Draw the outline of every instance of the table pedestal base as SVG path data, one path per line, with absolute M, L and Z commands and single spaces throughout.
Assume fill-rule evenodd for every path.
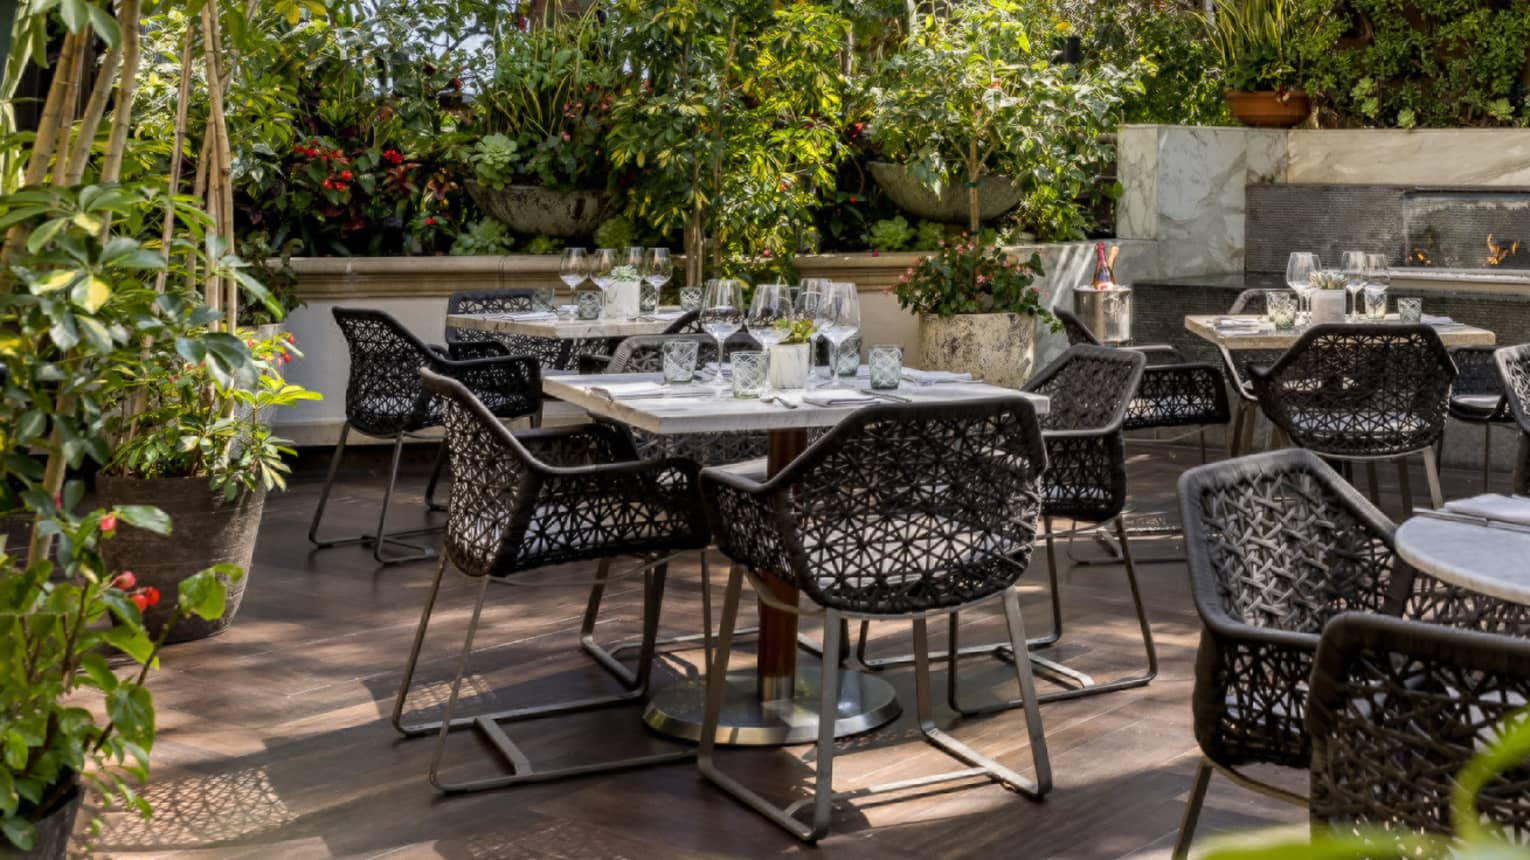
M 817 740 L 820 699 L 819 670 L 800 667 L 795 672 L 794 695 L 790 699 L 762 702 L 759 697 L 756 674 L 752 671 L 730 672 L 727 676 L 719 726 L 715 737 L 718 744 L 741 746 L 775 746 L 813 742 Z M 874 675 L 841 669 L 835 737 L 846 737 L 872 730 L 897 718 L 902 711 L 892 686 Z M 650 700 L 642 717 L 646 725 L 660 734 L 694 742 L 700 742 L 705 698 L 706 679 L 695 679 L 659 690 Z

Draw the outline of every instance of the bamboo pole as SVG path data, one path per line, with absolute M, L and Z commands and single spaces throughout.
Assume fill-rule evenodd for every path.
M 208 142 L 207 191 L 207 208 L 213 214 L 215 231 L 225 242 L 225 253 L 231 252 L 231 161 L 224 114 L 218 54 L 217 13 L 215 0 L 208 0 L 202 11 L 203 43 L 209 99 L 209 116 L 206 138 Z M 211 299 L 216 295 L 218 304 L 223 312 L 226 330 L 233 333 L 237 320 L 237 296 L 223 277 L 210 270 L 208 282 L 205 288 L 207 297 Z
M 49 166 L 58 144 L 61 116 L 70 88 L 69 81 L 73 75 L 83 38 L 82 34 L 71 34 L 65 37 L 56 65 L 55 73 L 50 84 L 23 178 L 23 186 L 38 186 L 47 178 Z M 27 232 L 24 224 L 15 224 L 7 231 L 5 242 L 0 248 L 0 271 L 8 271 L 7 266 L 24 241 Z M 0 280 L 0 293 L 9 293 L 14 289 L 15 279 L 4 275 Z
M 72 149 L 67 153 L 61 148 L 58 161 L 62 165 L 67 161 L 64 184 L 70 186 L 78 184 L 83 176 L 112 90 L 118 79 L 118 72 L 122 58 L 122 45 L 120 39 L 118 45 L 108 51 L 97 71 Z
M 69 82 L 60 116 L 59 131 L 60 136 L 57 143 L 52 182 L 56 185 L 68 185 L 67 178 L 68 155 L 71 149 L 71 136 L 83 78 L 85 61 L 89 47 L 89 39 L 81 38 L 78 43 L 77 50 L 78 54 L 72 65 L 73 73 Z
M 137 87 L 137 75 L 140 59 L 140 16 L 141 0 L 122 0 L 117 13 L 122 49 L 118 89 L 105 153 L 103 159 L 100 178 L 103 183 L 119 182 L 131 122 Z M 180 100 L 183 105 L 185 100 L 184 94 Z

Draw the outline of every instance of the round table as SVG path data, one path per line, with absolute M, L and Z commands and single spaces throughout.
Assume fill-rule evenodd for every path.
M 1439 519 L 1418 514 L 1400 525 L 1394 535 L 1397 554 L 1416 569 L 1449 584 L 1513 603 L 1530 604 L 1530 532 Z

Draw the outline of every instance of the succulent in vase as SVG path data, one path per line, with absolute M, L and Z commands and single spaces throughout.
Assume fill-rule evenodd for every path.
M 773 325 L 785 334 L 777 344 L 783 346 L 809 343 L 816 332 L 816 328 L 811 320 L 803 319 L 795 320 L 779 320 Z
M 612 268 L 610 274 L 610 280 L 613 282 L 642 281 L 642 279 L 636 267 L 629 265 L 619 265 Z
M 1320 290 L 1345 290 L 1347 282 L 1345 276 L 1340 272 L 1329 270 L 1319 270 L 1311 273 L 1309 277 L 1309 285 L 1311 289 Z

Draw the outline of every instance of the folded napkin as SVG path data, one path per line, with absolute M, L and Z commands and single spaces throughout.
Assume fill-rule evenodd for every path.
M 675 398 L 702 397 L 714 393 L 704 386 L 684 385 L 668 385 L 658 382 L 632 382 L 630 383 L 612 383 L 601 386 L 592 386 L 589 391 L 612 400 L 623 400 L 653 398 Z
M 1445 503 L 1443 510 L 1450 513 L 1476 517 L 1521 525 L 1530 526 L 1530 499 L 1493 494 L 1486 494 L 1468 498 Z
M 661 321 L 672 321 L 678 319 L 687 312 L 679 310 L 672 311 L 662 311 L 656 312 L 650 315 L 653 319 Z
M 819 389 L 805 392 L 802 397 L 803 402 L 811 405 L 823 407 L 854 406 L 865 405 L 880 402 L 879 399 L 868 394 L 851 389 Z
M 1444 325 L 1460 325 L 1448 316 L 1438 316 L 1423 314 L 1420 319 L 1423 324 L 1439 326 Z
M 1263 319 L 1258 317 L 1219 317 L 1214 321 L 1214 326 L 1219 329 L 1255 329 L 1262 328 L 1265 323 Z
M 969 382 L 973 380 L 972 373 L 931 370 L 920 370 L 908 368 L 904 368 L 902 372 L 902 378 L 915 384 L 924 385 L 946 383 Z
M 525 312 L 515 312 L 499 314 L 499 318 L 515 321 L 530 321 L 553 320 L 557 320 L 557 313 L 553 311 L 529 311 Z

